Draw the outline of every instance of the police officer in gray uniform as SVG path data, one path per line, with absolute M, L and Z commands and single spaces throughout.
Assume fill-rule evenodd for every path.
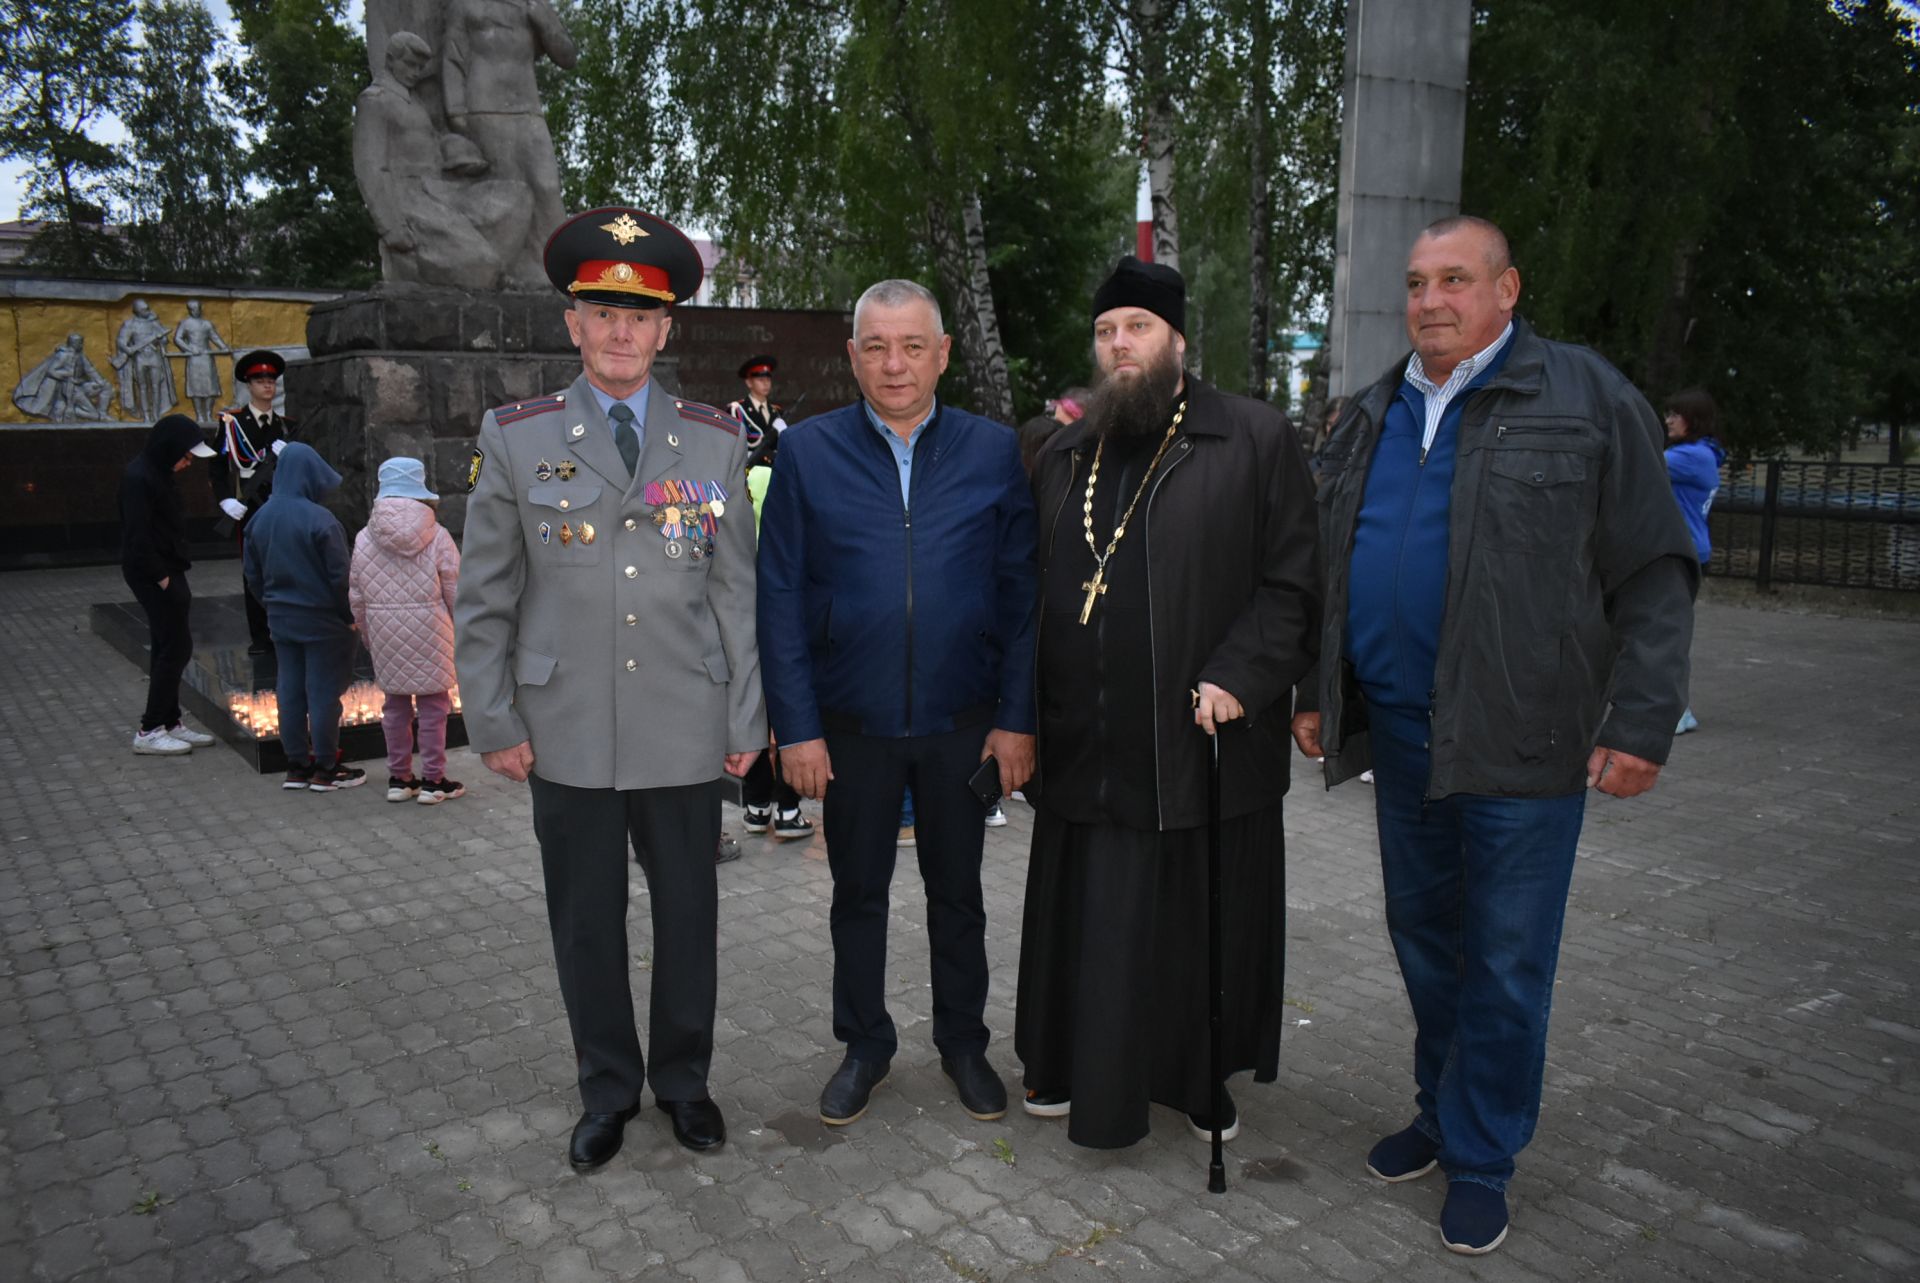
M 668 306 L 695 293 L 703 272 L 696 250 L 678 228 L 639 210 L 606 207 L 571 217 L 547 242 L 547 274 L 572 300 L 565 319 L 585 370 L 564 393 L 492 409 L 483 418 L 472 462 L 456 618 L 458 670 L 468 737 L 491 771 L 529 783 L 559 978 L 577 1056 L 584 1115 L 573 1132 L 568 1158 L 577 1171 L 598 1168 L 616 1153 L 648 1083 L 681 1144 L 702 1151 L 724 1143 L 724 1121 L 707 1088 L 716 998 L 716 846 L 720 831 L 720 773 L 742 776 L 768 741 L 755 636 L 755 536 L 752 508 L 738 489 L 747 444 L 737 421 L 715 408 L 676 397 L 648 377 L 672 327 Z M 650 888 L 653 934 L 650 1074 L 637 1036 L 629 981 L 627 851 L 629 840 Z

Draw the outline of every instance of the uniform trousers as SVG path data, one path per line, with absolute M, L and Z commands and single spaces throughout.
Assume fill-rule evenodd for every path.
M 648 1083 L 660 1101 L 706 1100 L 716 1002 L 717 888 L 714 855 L 720 836 L 720 792 L 715 782 L 649 789 L 578 788 L 533 776 L 529 779 L 558 975 L 576 1054 L 584 1112 L 612 1114 L 633 1106 Z M 650 899 L 653 960 L 649 1023 L 653 1062 L 649 1073 L 636 1028 L 630 978 L 633 963 L 627 935 L 629 842 L 645 877 Z
M 827 731 L 826 740 L 834 778 L 825 793 L 823 819 L 834 886 L 830 917 L 834 951 L 834 1034 L 857 1059 L 885 1061 L 897 1051 L 897 1034 L 884 997 L 889 890 L 895 866 L 903 793 L 911 785 L 917 807 L 916 854 L 926 891 L 931 967 L 934 1043 L 944 1056 L 985 1051 L 990 1036 L 983 1019 L 988 983 L 984 944 L 985 916 L 980 877 L 986 812 L 966 782 L 978 766 L 988 726 L 982 725 L 937 735 L 891 738 Z

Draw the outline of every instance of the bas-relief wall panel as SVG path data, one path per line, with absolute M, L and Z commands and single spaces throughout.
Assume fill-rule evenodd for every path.
M 0 426 L 48 424 L 49 420 L 22 412 L 12 398 L 22 379 L 74 333 L 82 337 L 86 359 L 115 390 L 105 421 L 88 427 L 138 422 L 136 412 L 122 405 L 113 361 L 117 333 L 132 313 L 134 300 L 144 299 L 171 336 L 192 299 L 200 300 L 203 318 L 212 323 L 232 353 L 216 355 L 215 363 L 221 383 L 220 406 L 235 402 L 232 357 L 255 348 L 304 348 L 308 313 L 313 303 L 329 295 L 315 293 L 309 296 L 255 296 L 229 291 L 144 286 L 136 283 L 85 283 L 64 292 L 94 297 L 33 296 L 33 282 L 19 282 L 12 297 L 0 297 Z M 172 411 L 191 414 L 194 408 L 186 399 L 186 355 L 176 351 L 169 336 L 166 355 L 178 396 Z

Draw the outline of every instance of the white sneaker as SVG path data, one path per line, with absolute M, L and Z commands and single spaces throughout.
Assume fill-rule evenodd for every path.
M 193 747 L 204 747 L 213 745 L 216 741 L 213 735 L 191 729 L 183 723 L 178 723 L 165 729 L 166 734 Z
M 149 731 L 137 732 L 132 741 L 133 753 L 143 755 L 182 755 L 192 752 L 192 744 L 174 737 L 164 728 L 157 727 Z
M 1373 769 L 1368 769 L 1360 774 L 1359 779 L 1362 783 L 1371 784 L 1375 783 L 1375 775 Z
M 988 812 L 985 818 L 985 826 L 990 827 L 997 827 L 1004 826 L 1008 823 L 1008 819 L 1001 804 L 996 803 Z

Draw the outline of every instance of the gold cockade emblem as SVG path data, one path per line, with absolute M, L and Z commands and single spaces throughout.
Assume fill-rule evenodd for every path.
M 621 245 L 625 246 L 640 238 L 646 237 L 650 234 L 634 220 L 630 214 L 623 212 L 617 219 L 603 226 Z

